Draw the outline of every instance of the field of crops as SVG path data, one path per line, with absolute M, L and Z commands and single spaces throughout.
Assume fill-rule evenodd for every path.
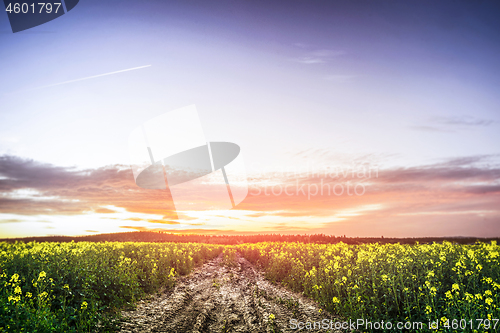
M 500 317 L 500 246 L 495 244 L 455 245 L 448 243 L 428 245 L 370 244 L 357 245 L 272 242 L 223 246 L 191 243 L 93 243 L 89 242 L 71 243 L 32 243 L 0 243 L 0 332 L 83 332 L 112 330 L 112 318 L 115 310 L 132 305 L 143 296 L 174 285 L 176 276 L 188 274 L 193 268 L 224 253 L 223 259 L 224 265 L 231 266 L 238 253 L 264 270 L 268 279 L 311 297 L 327 310 L 344 318 L 395 321 L 439 322 L 439 331 L 496 332 L 500 327 L 496 320 Z
M 491 332 L 500 331 L 498 320 L 500 316 L 500 247 L 494 241 L 490 244 L 479 243 L 475 245 L 454 245 L 446 242 L 442 244 L 424 245 L 375 244 L 347 245 L 342 243 L 330 245 L 294 243 L 267 243 L 238 245 L 238 250 L 250 261 L 261 266 L 265 271 L 268 279 L 281 283 L 296 291 L 304 292 L 319 302 L 330 311 L 346 318 L 380 321 L 416 321 L 426 323 L 438 321 L 440 331 L 466 331 Z
M 224 249 L 220 246 L 198 244 L 152 243 L 96 243 L 83 242 L 79 243 L 0 243 L 0 332 L 86 332 L 95 330 L 102 331 L 110 329 L 106 314 L 120 307 L 130 305 L 139 298 L 160 288 L 172 286 L 177 275 L 189 273 L 194 266 L 218 256 Z

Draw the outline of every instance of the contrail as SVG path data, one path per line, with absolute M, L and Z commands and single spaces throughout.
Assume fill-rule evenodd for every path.
M 66 81 L 49 85 L 39 87 L 31 89 L 32 90 L 56 86 L 71 83 L 85 80 L 110 75 L 125 72 L 139 69 L 149 67 L 152 65 L 146 65 L 144 66 L 136 67 L 128 69 L 121 70 L 107 73 L 96 75 L 83 78 Z

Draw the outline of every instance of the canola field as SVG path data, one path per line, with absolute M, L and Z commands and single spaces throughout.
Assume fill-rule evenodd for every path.
M 80 243 L 32 243 L 0 243 L 0 332 L 97 332 L 114 331 L 113 320 L 120 309 L 132 306 L 138 299 L 162 289 L 173 287 L 177 276 L 189 274 L 192 269 L 222 254 L 224 265 L 231 266 L 239 254 L 261 269 L 269 280 L 310 296 L 328 311 L 345 319 L 362 319 L 376 321 L 408 321 L 425 323 L 422 332 L 500 332 L 500 247 L 494 242 L 489 244 L 459 245 L 448 243 L 427 245 L 371 244 L 358 245 L 273 242 L 233 245 L 214 245 L 190 243 L 136 243 L 132 242 Z M 428 323 L 438 323 L 438 329 L 429 329 Z M 385 331 L 381 329 L 368 329 L 374 332 Z
M 238 245 L 238 250 L 250 261 L 261 266 L 266 272 L 266 277 L 272 281 L 278 282 L 296 291 L 303 292 L 312 297 L 329 311 L 352 320 L 403 322 L 420 322 L 424 324 L 420 331 L 441 332 L 500 332 L 500 247 L 494 241 L 490 244 L 480 243 L 473 245 L 455 245 L 446 242 L 442 244 L 422 245 L 377 244 L 347 245 L 342 243 L 334 244 L 268 243 Z M 435 323 L 433 329 L 429 331 L 429 323 Z
M 188 274 L 194 266 L 216 257 L 223 251 L 222 246 L 197 244 L 155 243 L 91 243 L 87 242 L 73 243 L 36 243 L 0 243 L 0 332 L 101 332 L 113 330 L 113 325 L 109 320 L 114 310 L 131 305 L 140 298 L 159 289 L 173 286 L 176 276 Z

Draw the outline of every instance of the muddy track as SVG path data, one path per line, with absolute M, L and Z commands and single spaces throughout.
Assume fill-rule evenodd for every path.
M 326 319 L 334 319 L 330 315 L 321 310 L 315 302 L 301 295 L 292 292 L 280 286 L 274 285 L 264 279 L 263 275 L 254 266 L 241 256 L 237 256 L 236 264 L 232 267 L 223 266 L 221 256 L 197 268 L 189 275 L 178 279 L 175 287 L 171 290 L 146 302 L 140 302 L 136 310 L 123 312 L 124 320 L 121 324 L 121 333 L 140 332 L 157 332 L 174 333 L 188 332 L 193 333 L 216 332 L 249 332 L 253 333 L 264 332 L 298 332 L 291 329 L 290 319 L 296 319 L 301 322 L 316 322 Z M 310 332 L 327 332 L 327 330 L 306 330 Z

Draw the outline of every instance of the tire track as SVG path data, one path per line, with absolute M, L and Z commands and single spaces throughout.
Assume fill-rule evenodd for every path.
M 257 333 L 298 332 L 290 328 L 290 320 L 295 319 L 302 322 L 316 322 L 326 319 L 335 319 L 329 313 L 321 312 L 316 302 L 299 294 L 294 293 L 281 286 L 270 284 L 254 266 L 238 254 L 233 267 L 224 266 L 221 256 L 193 270 L 190 275 L 178 278 L 176 286 L 171 290 L 146 302 L 141 301 L 135 310 L 122 312 L 124 320 L 121 324 L 121 333 L 203 333 L 207 332 L 230 333 L 246 332 Z M 307 332 L 330 332 L 316 329 Z

